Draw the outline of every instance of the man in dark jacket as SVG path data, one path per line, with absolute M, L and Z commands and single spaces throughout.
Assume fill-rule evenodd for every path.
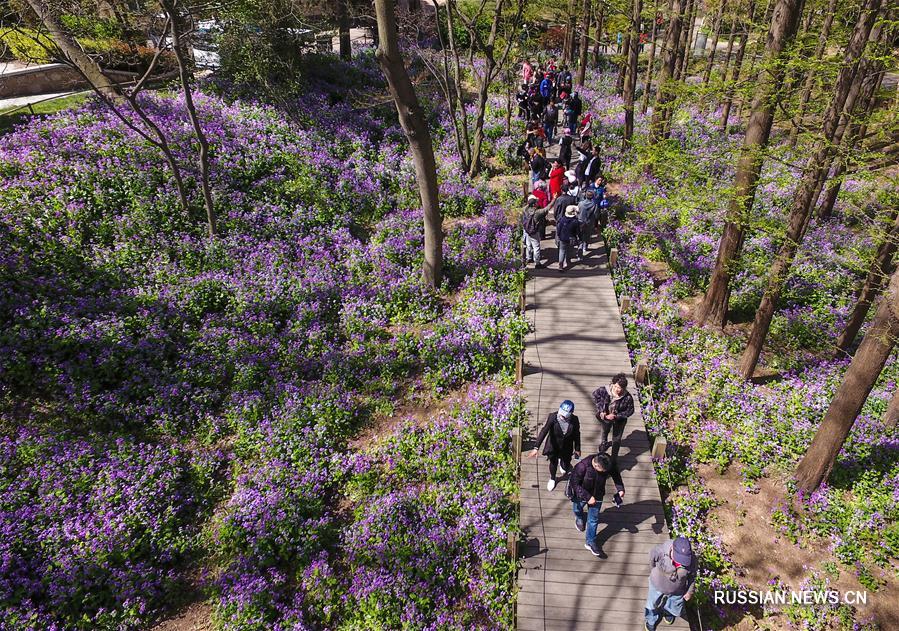
M 556 225 L 556 240 L 559 248 L 558 253 L 559 271 L 564 272 L 566 268 L 570 266 L 570 261 L 577 248 L 580 230 L 580 226 L 577 217 L 577 206 L 573 204 L 567 206 L 563 217 L 557 220 Z
M 580 117 L 583 112 L 583 105 L 581 100 L 577 92 L 576 92 L 571 95 L 569 103 L 574 113 L 576 119 Z
M 558 125 L 559 115 L 559 110 L 554 98 L 550 97 L 549 101 L 544 110 L 543 115 L 543 124 L 544 132 L 546 137 L 547 143 L 552 143 L 556 127 Z
M 690 541 L 685 537 L 681 536 L 655 546 L 650 553 L 651 568 L 645 612 L 645 631 L 654 631 L 661 617 L 665 618 L 666 623 L 673 624 L 676 618 L 682 614 L 684 602 L 691 599 L 694 591 L 697 565 Z
M 563 131 L 563 135 L 560 137 L 559 144 L 560 146 L 558 159 L 566 170 L 569 168 L 572 154 L 572 150 L 573 136 L 570 128 L 566 127 Z
M 611 476 L 615 484 L 617 495 L 621 498 L 626 494 L 621 475 L 605 453 L 583 458 L 574 468 L 569 481 L 566 494 L 572 502 L 572 506 L 576 519 L 576 528 L 585 533 L 585 547 L 595 556 L 606 558 L 605 552 L 596 543 L 596 534 L 602 502 L 608 477 Z
M 601 436 L 598 451 L 605 452 L 611 444 L 612 450 L 611 459 L 617 466 L 617 461 L 624 428 L 627 420 L 635 411 L 633 396 L 626 390 L 628 383 L 624 373 L 618 373 L 613 377 L 610 385 L 597 388 L 592 394 L 595 406 L 595 416 L 600 423 L 601 429 Z M 612 436 L 612 443 L 608 443 L 608 437 L 611 430 Z
M 569 400 L 564 400 L 557 411 L 549 414 L 545 423 L 536 440 L 535 446 L 528 456 L 537 457 L 540 445 L 547 440 L 542 453 L 549 458 L 549 467 L 550 477 L 547 483 L 547 490 L 552 491 L 556 485 L 556 476 L 557 468 L 561 464 L 564 474 L 572 470 L 571 458 L 580 458 L 580 427 L 578 417 L 573 414 L 574 404 Z
M 548 170 L 549 164 L 540 152 L 536 149 L 534 149 L 532 155 L 530 164 L 531 178 L 531 183 L 532 187 L 536 181 L 545 179 Z
M 592 154 L 588 159 L 584 172 L 583 178 L 580 180 L 583 182 L 593 181 L 600 176 L 602 164 L 600 157 L 600 148 L 596 146 L 592 149 Z
M 532 194 L 528 197 L 527 204 L 522 212 L 521 221 L 521 226 L 523 233 L 523 242 L 525 249 L 525 265 L 532 259 L 537 269 L 542 268 L 541 257 L 540 239 L 545 227 L 546 216 L 549 208 L 539 208 L 538 196 Z

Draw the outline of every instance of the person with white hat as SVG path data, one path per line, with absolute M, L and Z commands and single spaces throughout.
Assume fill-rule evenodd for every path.
M 568 170 L 565 174 L 569 184 L 569 194 L 573 196 L 577 200 L 580 196 L 580 188 L 578 184 L 578 178 L 573 170 Z
M 570 472 L 573 468 L 571 461 L 572 457 L 579 458 L 581 442 L 579 418 L 573 414 L 575 404 L 569 400 L 564 400 L 557 411 L 549 414 L 544 425 L 536 439 L 535 446 L 527 457 L 537 457 L 540 446 L 547 440 L 542 453 L 549 459 L 549 467 L 550 477 L 547 483 L 547 490 L 552 491 L 556 485 L 556 476 L 557 470 L 560 464 L 564 474 Z
M 668 624 L 674 624 L 676 617 L 681 616 L 685 602 L 691 599 L 694 591 L 697 565 L 690 542 L 686 537 L 680 536 L 656 546 L 650 552 L 651 569 L 649 578 L 648 593 L 645 608 L 645 631 L 654 631 L 661 617 Z
M 559 270 L 564 272 L 566 268 L 570 265 L 570 257 L 578 243 L 578 238 L 580 227 L 577 217 L 578 208 L 574 203 L 565 208 L 564 216 L 557 220 L 556 226 L 557 238 L 559 248 L 558 252 Z

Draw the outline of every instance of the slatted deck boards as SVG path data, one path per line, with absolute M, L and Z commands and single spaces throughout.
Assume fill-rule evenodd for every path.
M 611 479 L 600 518 L 598 540 L 609 557 L 603 561 L 584 548 L 584 535 L 575 528 L 571 505 L 564 495 L 566 476 L 551 493 L 546 490 L 548 467 L 544 457 L 522 458 L 520 482 L 521 520 L 527 542 L 518 554 L 524 558 L 518 577 L 517 627 L 522 631 L 597 630 L 643 630 L 643 614 L 649 568 L 648 554 L 651 547 L 669 538 L 639 405 L 636 414 L 628 420 L 619 459 L 626 490 L 624 507 L 617 509 L 611 501 Z M 530 428 L 535 436 L 545 419 L 565 398 L 573 401 L 582 426 L 582 456 L 595 453 L 599 437 L 598 423 L 594 420 L 591 393 L 598 386 L 608 384 L 615 373 L 627 373 L 631 392 L 637 393 L 612 282 L 600 244 L 594 241 L 590 255 L 562 274 L 554 262 L 549 269 L 533 270 L 527 285 L 527 315 L 535 330 L 526 339 L 524 389 L 528 402 Z M 544 242 L 544 259 L 554 260 L 558 253 L 551 239 Z M 678 620 L 673 629 L 689 629 L 686 621 Z M 533 444 L 524 442 L 523 455 Z

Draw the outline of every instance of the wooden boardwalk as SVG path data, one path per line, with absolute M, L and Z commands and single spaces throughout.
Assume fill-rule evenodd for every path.
M 528 402 L 530 436 L 534 437 L 549 413 L 557 409 L 563 399 L 572 399 L 582 426 L 582 457 L 596 452 L 600 431 L 593 414 L 591 392 L 599 386 L 609 384 L 614 373 L 626 372 L 637 409 L 626 425 L 619 461 L 626 490 L 625 503 L 619 510 L 610 500 L 614 487 L 610 479 L 602 509 L 597 539 L 609 557 L 603 561 L 584 548 L 584 535 L 575 528 L 570 501 L 565 497 L 566 475 L 552 492 L 547 492 L 548 464 L 544 457 L 521 459 L 520 488 L 520 514 L 526 542 L 519 552 L 523 564 L 518 574 L 517 628 L 523 631 L 597 630 L 643 630 L 643 612 L 647 589 L 650 548 L 668 538 L 660 495 L 656 481 L 614 289 L 602 245 L 594 239 L 589 255 L 563 273 L 557 270 L 557 251 L 551 238 L 543 243 L 545 259 L 552 261 L 550 269 L 531 270 L 526 290 L 527 316 L 534 329 L 526 342 L 523 386 Z M 678 620 L 672 629 L 689 629 L 687 621 Z M 523 454 L 532 448 L 533 442 L 524 441 Z

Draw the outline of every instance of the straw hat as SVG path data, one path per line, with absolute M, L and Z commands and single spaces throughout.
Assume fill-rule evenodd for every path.
M 568 217 L 574 217 L 576 216 L 578 211 L 578 207 L 575 205 L 570 205 L 566 207 L 565 212 L 565 216 Z

